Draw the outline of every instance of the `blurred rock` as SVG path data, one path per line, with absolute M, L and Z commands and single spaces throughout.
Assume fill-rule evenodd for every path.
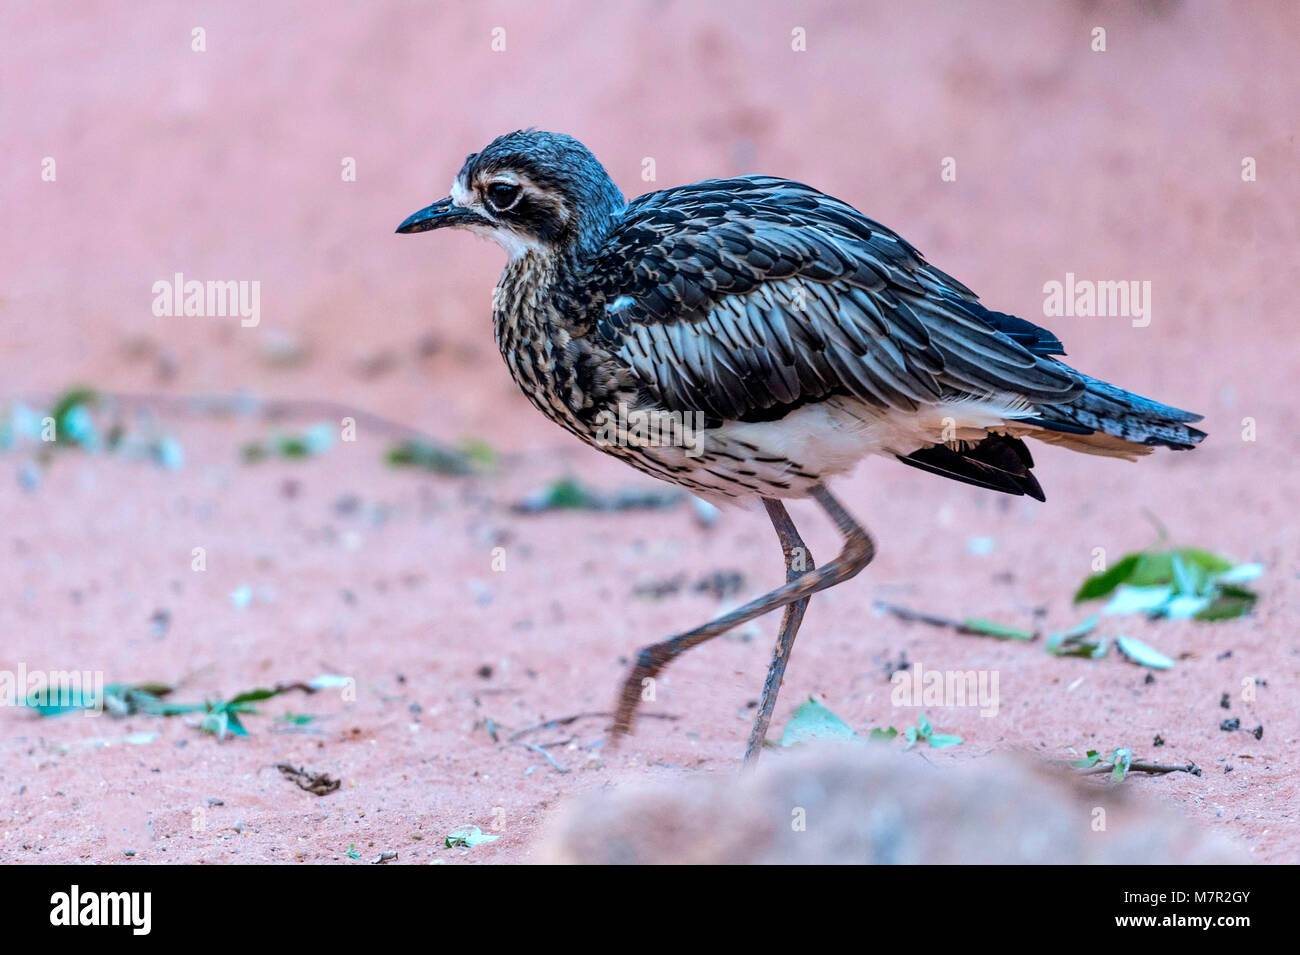
M 1118 786 L 1092 778 L 1086 781 L 1057 768 L 1024 758 L 997 755 L 972 761 L 932 763 L 883 745 L 839 746 L 764 754 L 757 771 L 684 778 L 588 793 L 567 802 L 549 822 L 536 854 L 540 862 L 554 864 L 1222 864 L 1248 861 L 1226 838 L 1135 791 L 1132 779 Z

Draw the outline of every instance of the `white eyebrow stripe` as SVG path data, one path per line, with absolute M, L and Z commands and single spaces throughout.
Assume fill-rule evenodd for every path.
M 472 194 L 462 183 L 458 176 L 453 182 L 450 189 L 450 196 L 453 202 L 456 206 L 465 207 L 470 205 L 474 202 L 474 198 Z

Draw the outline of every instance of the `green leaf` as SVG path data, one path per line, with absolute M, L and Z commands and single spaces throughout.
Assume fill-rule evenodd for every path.
M 1207 574 L 1197 577 L 1178 553 L 1174 552 L 1171 556 L 1171 565 L 1175 590 L 1179 595 L 1195 597 L 1199 594 L 1199 587 L 1204 585 L 1208 578 Z
M 207 711 L 209 707 L 205 704 L 182 704 L 167 702 L 159 698 L 171 693 L 173 688 L 167 684 L 147 682 L 140 684 L 110 683 L 103 687 L 103 709 L 116 718 L 139 714 L 165 716 Z M 95 708 L 98 701 L 92 692 L 83 691 L 69 701 L 69 705 L 63 706 L 42 705 L 31 707 L 43 716 L 49 716 Z
M 549 507 L 559 509 L 573 509 L 585 507 L 590 503 L 591 493 L 575 479 L 570 477 L 565 477 L 554 481 L 546 490 L 546 502 Z
M 1125 584 L 1121 586 L 1102 610 L 1102 615 L 1120 615 L 1136 613 L 1158 614 L 1175 594 L 1172 585 L 1133 586 Z
M 495 469 L 498 463 L 498 455 L 495 449 L 487 442 L 478 438 L 469 437 L 461 441 L 459 450 L 468 460 L 481 469 L 487 471 Z
M 151 458 L 164 469 L 171 471 L 177 471 L 183 467 L 185 459 L 184 448 L 176 439 L 168 436 L 161 436 L 151 443 L 149 450 Z
M 1213 598 L 1206 596 L 1184 595 L 1180 594 L 1169 600 L 1160 611 L 1166 619 L 1184 619 L 1193 618 L 1208 608 L 1213 603 Z
M 1248 591 L 1228 592 L 1231 586 L 1259 577 L 1263 569 L 1259 564 L 1236 565 L 1228 559 L 1198 548 L 1179 548 L 1161 552 L 1145 552 L 1127 555 L 1109 571 L 1086 580 L 1075 597 L 1075 602 L 1106 595 L 1118 590 L 1104 609 L 1105 614 L 1143 613 L 1175 619 L 1193 618 L 1204 621 L 1229 619 L 1249 612 L 1258 596 Z
M 1079 769 L 1092 768 L 1100 759 L 1100 755 L 1098 751 L 1094 750 L 1088 750 L 1085 757 L 1081 759 L 1070 761 L 1069 765 L 1074 768 Z
M 232 698 L 227 702 L 230 704 L 239 704 L 268 699 L 278 695 L 278 691 L 273 689 L 259 688 L 242 693 Z
M 1058 635 L 1065 640 L 1071 640 L 1078 639 L 1089 634 L 1099 625 L 1100 619 L 1099 615 L 1093 614 L 1083 620 L 1070 629 Z
M 1230 585 L 1220 587 L 1218 594 L 1208 607 L 1195 615 L 1194 619 L 1201 621 L 1213 621 L 1231 619 L 1249 614 L 1258 598 L 1257 594 L 1244 588 Z
M 225 714 L 229 731 L 236 736 L 247 737 L 249 734 L 240 721 L 236 713 L 228 711 Z
M 1231 570 L 1234 566 L 1232 561 L 1206 551 L 1194 548 L 1182 548 L 1175 552 L 1183 562 L 1192 567 L 1200 569 L 1208 575 L 1218 575 Z
M 336 426 L 329 421 L 317 423 L 307 429 L 300 438 L 309 454 L 319 454 L 329 450 L 334 446 L 336 431 Z
M 873 728 L 869 734 L 868 739 L 872 741 L 881 741 L 886 742 L 892 740 L 898 736 L 898 730 L 892 726 L 885 728 Z
M 817 700 L 810 697 L 805 703 L 801 704 L 785 727 L 781 739 L 781 746 L 789 746 L 816 740 L 851 741 L 861 739 L 850 726 Z
M 25 706 L 33 710 L 43 717 L 50 717 L 93 708 L 95 704 L 95 697 L 91 691 L 80 689 L 74 693 L 69 693 L 66 702 L 58 704 L 50 703 L 28 703 L 33 697 L 27 693 L 26 687 L 16 687 L 16 693 Z M 110 687 L 105 687 L 105 694 L 109 692 Z M 55 690 L 45 696 L 55 695 Z
M 1237 565 L 1224 572 L 1215 575 L 1214 579 L 1217 584 L 1234 584 L 1250 582 L 1262 575 L 1264 568 L 1262 564 L 1255 563 Z
M 1031 641 L 1035 639 L 1036 634 L 1031 631 L 1000 624 L 980 618 L 968 618 L 962 621 L 962 628 L 967 631 L 1004 639 L 1011 639 L 1023 641 Z
M 351 678 L 345 676 L 333 674 L 323 674 L 314 678 L 308 682 L 308 686 L 314 690 L 336 689 L 348 687 L 351 682 Z
M 223 740 L 228 730 L 229 716 L 222 710 L 215 710 L 206 714 L 200 721 L 199 727 L 200 731 L 211 733 L 217 736 L 219 741 Z
M 1085 639 L 1097 626 L 1100 618 L 1096 615 L 1092 615 L 1069 630 L 1050 635 L 1046 644 L 1047 651 L 1058 656 L 1071 656 L 1098 659 L 1106 654 L 1108 647 L 1108 640 L 1104 637 Z
M 1107 570 L 1086 579 L 1074 596 L 1074 604 L 1106 596 L 1122 583 L 1128 580 L 1138 563 L 1139 555 L 1132 554 L 1126 556 Z
M 390 448 L 386 455 L 386 460 L 389 465 L 395 467 L 414 467 L 433 472 L 451 476 L 464 476 L 473 472 L 469 459 L 459 451 L 422 440 L 409 440 Z
M 1117 638 L 1117 646 L 1121 653 L 1133 662 L 1154 669 L 1169 669 L 1173 667 L 1174 661 L 1148 645 L 1137 639 L 1123 636 Z
M 1132 750 L 1125 748 L 1115 749 L 1110 760 L 1113 762 L 1112 777 L 1115 781 L 1122 781 L 1125 777 L 1128 771 L 1132 761 Z
M 1126 583 L 1132 586 L 1137 587 L 1172 586 L 1174 577 L 1172 552 L 1143 552 L 1138 555 L 1138 561 Z
M 950 734 L 934 734 L 931 722 L 925 714 L 921 712 L 918 716 L 917 726 L 906 728 L 905 733 L 909 749 L 918 742 L 923 740 L 929 743 L 930 747 L 939 748 L 962 744 L 964 738 Z
M 300 458 L 309 456 L 310 450 L 306 441 L 298 436 L 284 436 L 279 439 L 277 450 L 282 457 L 289 458 Z
M 98 394 L 94 389 L 84 386 L 74 386 L 65 390 L 56 400 L 51 411 L 51 415 L 57 423 L 64 417 L 71 408 L 82 405 L 95 405 L 98 400 Z
M 486 834 L 477 826 L 470 825 L 459 827 L 446 836 L 445 843 L 446 848 L 472 848 L 478 845 L 498 840 L 499 836 Z
M 99 394 L 91 388 L 80 386 L 75 386 L 66 390 L 57 398 L 49 416 L 55 420 L 55 443 L 61 445 L 83 443 L 80 439 L 87 425 L 85 408 L 96 406 Z
M 241 457 L 245 463 L 255 463 L 265 459 L 273 453 L 287 459 L 296 459 L 309 457 L 320 454 L 330 449 L 334 444 L 336 427 L 330 422 L 319 422 L 300 434 L 273 434 L 266 442 L 250 442 L 241 447 Z

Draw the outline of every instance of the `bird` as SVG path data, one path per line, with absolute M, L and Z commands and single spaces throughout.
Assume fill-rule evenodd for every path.
M 786 583 L 710 622 L 640 649 L 619 693 L 610 736 L 614 743 L 631 732 L 644 689 L 680 654 L 754 618 L 782 609 L 782 620 L 744 757 L 753 763 L 763 745 L 795 639 L 811 596 L 857 576 L 877 553 L 874 538 L 827 488 L 873 454 L 978 488 L 1045 501 L 1026 438 L 1090 454 L 1134 460 L 1158 447 L 1190 450 L 1207 435 L 1190 425 L 1202 417 L 1139 395 L 1069 367 L 1060 338 L 1026 319 L 988 308 L 964 285 L 935 267 L 902 237 L 842 200 L 799 182 L 762 174 L 717 178 L 654 191 L 628 201 L 605 168 L 581 141 L 564 134 L 525 128 L 502 135 L 465 159 L 446 196 L 410 215 L 395 230 L 405 235 L 452 227 L 494 240 L 508 256 L 492 299 L 494 338 L 514 380 L 537 410 L 582 441 L 707 500 L 764 506 L 783 553 Z M 812 499 L 844 538 L 839 554 L 817 567 L 785 507 L 791 499 Z

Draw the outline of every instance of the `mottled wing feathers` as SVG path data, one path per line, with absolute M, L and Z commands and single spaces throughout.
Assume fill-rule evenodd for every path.
M 781 280 L 764 284 L 745 294 L 723 296 L 695 319 L 631 325 L 624 334 L 620 354 L 657 393 L 667 408 L 697 409 L 723 419 L 753 418 L 755 412 L 789 406 L 847 391 L 881 407 L 915 408 L 918 402 L 940 399 L 939 375 L 944 361 L 917 322 L 896 320 L 893 327 L 882 320 L 864 292 L 841 283 L 827 285 Z
M 1034 354 L 1041 356 L 1064 355 L 1064 348 L 1058 337 L 1048 330 L 1016 316 L 988 309 L 976 301 L 952 302 L 955 307 L 962 309 Z
M 877 406 L 913 410 L 920 404 L 962 395 L 989 395 L 1035 403 L 1067 403 L 1083 391 L 1080 376 L 1046 356 L 1061 353 L 1060 342 L 1048 332 L 1018 318 L 985 309 L 964 286 L 930 266 L 905 240 L 835 199 L 802 184 L 766 177 L 705 181 L 635 199 L 593 263 L 588 277 L 606 305 L 593 331 L 632 368 L 645 390 L 666 409 L 703 411 L 716 418 L 750 420 L 832 394 L 848 393 Z

